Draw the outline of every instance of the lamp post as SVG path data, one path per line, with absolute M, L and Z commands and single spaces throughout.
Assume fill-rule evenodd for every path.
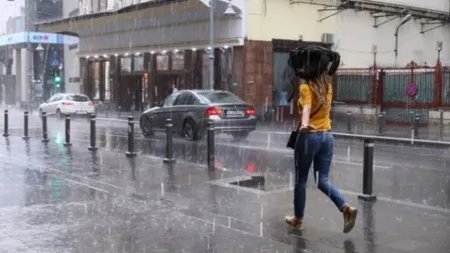
M 209 59 L 209 81 L 210 89 L 213 90 L 214 88 L 214 61 L 215 59 L 214 52 L 215 40 L 214 42 L 215 36 L 215 22 L 214 17 L 215 1 L 220 1 L 218 0 L 210 0 L 210 18 L 209 22 L 210 28 L 210 38 Z M 236 14 L 233 8 L 230 0 L 228 4 L 228 6 L 225 12 L 224 11 L 224 15 L 228 16 L 232 16 L 236 15 Z
M 395 34 L 395 55 L 397 58 L 398 54 L 398 34 L 400 27 L 404 25 L 407 22 L 412 19 L 412 15 L 411 14 L 407 14 L 402 20 L 400 24 L 397 26 Z
M 438 64 L 440 64 L 440 54 L 442 50 L 443 44 L 443 42 L 442 41 L 438 41 L 437 44 L 438 57 L 437 61 L 438 59 Z

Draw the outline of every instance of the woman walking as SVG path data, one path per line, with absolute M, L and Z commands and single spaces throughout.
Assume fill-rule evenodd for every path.
M 331 199 L 338 209 L 343 213 L 344 223 L 343 233 L 347 233 L 353 230 L 358 210 L 348 204 L 339 190 L 332 185 L 329 180 L 329 173 L 333 155 L 333 136 L 330 131 L 331 127 L 330 112 L 332 100 L 332 93 L 331 76 L 336 71 L 339 64 L 339 55 L 327 49 L 319 47 L 308 47 L 292 53 L 289 64 L 294 68 L 296 74 L 306 81 L 299 86 L 300 98 L 297 103 L 300 113 L 300 122 L 297 132 L 294 157 L 295 163 L 295 167 L 294 208 L 294 216 L 289 216 L 284 219 L 291 226 L 298 229 L 303 229 L 303 224 L 306 195 L 306 185 L 309 172 L 311 165 L 313 164 L 315 178 L 319 189 Z

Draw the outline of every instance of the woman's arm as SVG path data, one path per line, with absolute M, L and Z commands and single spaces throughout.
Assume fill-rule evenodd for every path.
M 307 127 L 309 124 L 311 108 L 311 104 L 304 104 L 303 107 L 302 111 L 301 126 L 303 127 Z
M 306 84 L 301 84 L 299 90 L 300 90 L 300 94 L 299 103 L 301 104 L 302 108 L 301 124 L 301 128 L 307 128 L 309 124 L 310 118 L 312 99 L 312 95 L 310 87 Z

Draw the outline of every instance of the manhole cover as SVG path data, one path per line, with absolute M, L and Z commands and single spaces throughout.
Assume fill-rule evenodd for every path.
M 249 179 L 245 179 L 233 182 L 231 182 L 228 184 L 235 185 L 240 187 L 244 187 L 256 189 L 263 191 L 265 191 L 265 185 L 266 181 L 264 177 L 262 176 L 251 176 L 251 178 Z

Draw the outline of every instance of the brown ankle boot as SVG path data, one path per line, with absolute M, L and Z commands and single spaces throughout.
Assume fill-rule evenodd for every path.
M 299 229 L 303 229 L 303 224 L 302 220 L 294 216 L 286 216 L 285 219 L 286 223 L 294 228 Z
M 342 211 L 343 212 L 344 222 L 344 227 L 343 232 L 345 233 L 349 233 L 354 227 L 357 215 L 357 209 L 348 205 L 344 207 Z

